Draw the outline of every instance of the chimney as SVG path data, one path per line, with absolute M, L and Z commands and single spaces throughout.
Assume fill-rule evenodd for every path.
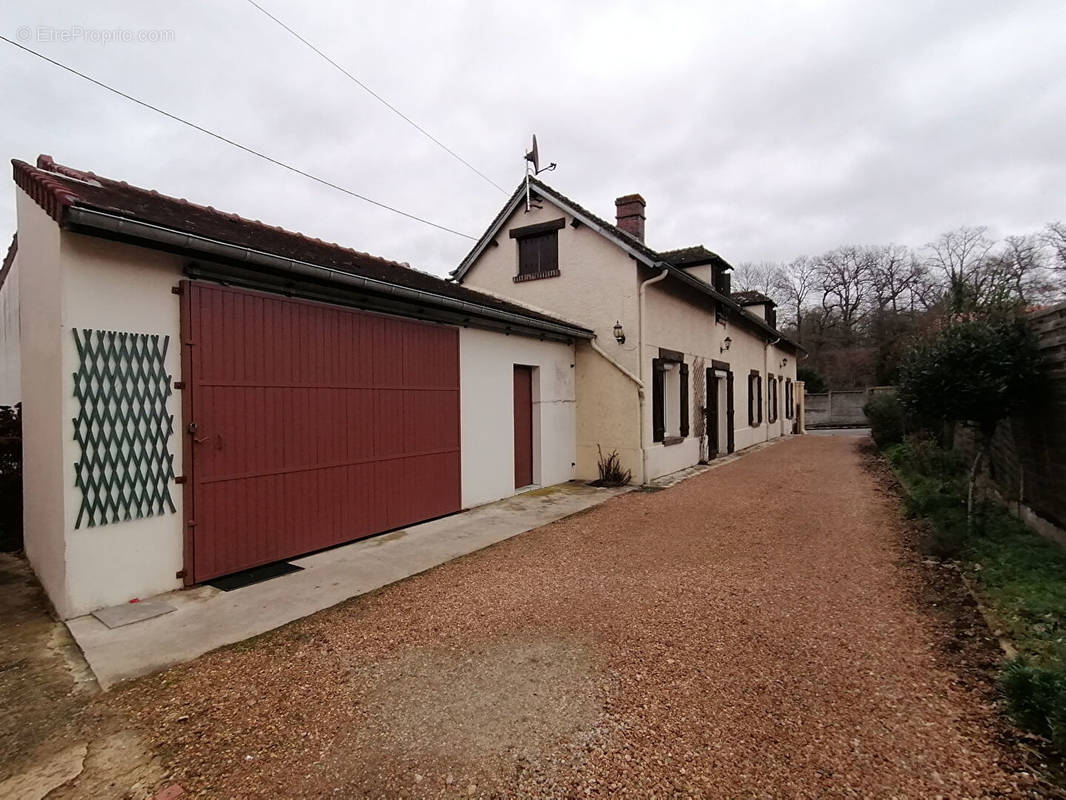
M 638 193 L 616 198 L 616 214 L 617 226 L 640 241 L 644 242 L 645 226 L 645 211 L 646 202 Z

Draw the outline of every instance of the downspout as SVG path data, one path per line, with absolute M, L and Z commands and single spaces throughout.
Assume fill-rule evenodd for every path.
M 766 386 L 768 391 L 769 385 L 768 359 L 770 348 L 780 342 L 781 336 L 771 341 L 767 340 L 764 350 L 764 368 L 763 373 L 766 379 Z M 767 390 L 766 402 L 765 406 L 766 412 L 764 416 L 766 428 L 764 441 L 768 442 L 770 438 L 769 405 L 769 396 Z
M 669 273 L 669 269 L 665 266 L 660 274 L 642 282 L 639 288 L 638 319 L 638 374 L 640 383 L 638 387 L 640 423 L 639 427 L 642 462 L 642 482 L 647 484 L 647 447 L 645 441 L 645 418 L 646 396 L 645 389 L 646 383 L 644 375 L 645 371 L 645 357 L 643 351 L 646 333 L 645 328 L 646 315 L 645 306 L 646 288 L 665 279 Z

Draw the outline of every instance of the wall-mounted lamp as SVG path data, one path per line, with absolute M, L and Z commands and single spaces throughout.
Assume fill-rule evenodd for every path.
M 783 368 L 787 365 L 788 361 L 788 357 L 784 357 L 781 361 L 780 363 L 780 367 Z
M 624 329 L 620 321 L 616 321 L 613 330 L 614 337 L 618 344 L 624 344 L 626 340 Z
M 730 337 L 726 337 L 723 341 L 720 347 L 720 352 L 725 352 L 729 350 L 732 342 L 732 340 Z

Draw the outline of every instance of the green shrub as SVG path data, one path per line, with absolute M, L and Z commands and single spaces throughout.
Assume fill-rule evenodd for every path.
M 905 428 L 904 411 L 902 406 L 894 393 L 883 392 L 873 395 L 863 408 L 863 412 L 870 421 L 871 429 L 871 435 L 878 448 L 882 449 L 902 442 Z
M 1050 740 L 1062 752 L 1066 752 L 1066 673 L 1057 670 L 1043 668 L 1031 665 L 1022 657 L 1007 663 L 1000 677 L 1000 685 L 1009 707 L 1011 715 L 1019 725 Z
M 799 366 L 797 369 L 797 380 L 805 382 L 805 392 L 818 394 L 828 391 L 828 385 L 824 377 L 812 368 L 805 366 Z

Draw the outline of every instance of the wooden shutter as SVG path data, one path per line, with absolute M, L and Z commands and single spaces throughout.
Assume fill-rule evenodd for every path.
M 734 430 L 735 426 L 734 421 L 735 414 L 734 403 L 734 374 L 731 370 L 727 372 L 727 452 L 732 453 L 735 447 L 734 438 Z
M 690 414 L 689 403 L 689 365 L 685 363 L 679 364 L 680 388 L 679 394 L 680 396 L 680 437 L 686 437 L 689 435 L 689 418 Z
M 665 408 L 664 404 L 665 382 L 664 361 L 657 358 L 653 360 L 652 393 L 653 441 L 658 442 L 664 441 L 665 436 Z
M 556 230 L 548 233 L 532 236 L 526 236 L 518 239 L 519 253 L 519 275 L 541 275 L 558 271 L 558 238 Z
M 749 404 L 748 412 L 749 426 L 754 427 L 756 423 L 755 416 L 756 392 L 757 394 L 755 378 L 755 374 L 749 374 L 748 387 L 748 398 Z

